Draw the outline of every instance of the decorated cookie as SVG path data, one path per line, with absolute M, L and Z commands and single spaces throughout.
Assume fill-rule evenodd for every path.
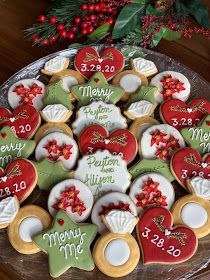
M 188 145 L 193 148 L 197 150 L 200 154 L 209 153 L 210 151 L 210 115 L 207 115 L 198 126 L 192 127 L 183 128 L 181 129 L 181 133 L 185 140 Z
M 44 67 L 45 68 L 40 71 L 43 73 L 50 76 L 56 73 L 58 73 L 67 68 L 68 68 L 69 63 L 69 59 L 65 57 L 61 56 L 57 56 L 52 59 L 51 59 L 45 63 Z
M 140 141 L 140 151 L 143 157 L 148 159 L 157 158 L 162 159 L 160 160 L 166 161 L 170 160 L 171 156 L 176 149 L 183 147 L 185 147 L 185 143 L 183 138 L 179 131 L 177 130 L 173 127 L 169 125 L 165 124 L 161 124 L 159 125 L 155 125 L 151 127 L 148 128 L 142 135 L 142 137 Z
M 69 119 L 72 113 L 72 111 L 69 111 L 64 105 L 60 104 L 55 104 L 51 105 L 47 105 L 40 113 L 43 119 L 47 122 L 55 122 L 53 123 L 65 122 Z
M 91 217 L 92 223 L 96 224 L 98 229 L 98 233 L 102 234 L 105 232 L 106 228 L 103 222 L 102 217 L 112 210 L 117 210 L 128 211 L 135 217 L 137 217 L 137 211 L 136 207 L 134 203 L 129 196 L 123 193 L 117 192 L 112 192 L 105 194 L 98 199 L 95 203 L 92 210 Z M 132 232 L 133 231 L 133 227 L 127 231 Z
M 170 209 L 173 203 L 174 203 L 175 197 L 174 189 L 171 183 L 166 178 L 161 175 L 157 173 L 147 173 L 147 174 L 139 176 L 131 185 L 130 187 L 130 191 L 129 195 L 134 202 L 137 208 L 138 214 L 149 207 L 154 206 L 163 206 L 167 208 L 168 209 Z
M 148 209 L 144 212 L 137 225 L 137 235 L 143 254 L 143 264 L 157 263 L 172 264 L 184 262 L 191 258 L 197 250 L 197 246 L 198 242 L 196 236 L 193 231 L 189 228 L 185 226 L 181 225 L 177 225 L 172 228 L 172 224 L 176 224 L 170 212 L 166 208 L 160 207 L 156 207 Z
M 13 196 L 5 198 L 0 201 L 0 229 L 3 228 L 5 228 L 13 221 L 17 214 L 19 209 L 19 202 L 16 196 Z
M 53 224 L 51 228 L 41 233 L 33 238 L 33 240 L 42 251 L 49 255 L 49 269 L 51 277 L 58 277 L 66 271 L 71 267 L 75 267 L 84 270 L 90 271 L 94 269 L 94 263 L 92 258 L 90 249 L 90 245 L 95 237 L 97 230 L 95 225 L 87 224 L 77 224 L 72 221 L 71 220 L 65 211 L 59 210 L 55 216 Z
M 36 145 L 36 142 L 32 140 L 21 139 L 16 137 L 15 133 L 13 131 L 9 126 L 4 126 L 0 131 L 0 167 L 4 168 L 8 164 L 13 160 L 17 158 L 26 158 L 30 156 L 34 150 Z
M 37 143 L 45 136 L 50 133 L 55 132 L 60 132 L 65 134 L 71 137 L 73 137 L 73 134 L 71 129 L 67 124 L 63 123 L 59 123 L 49 122 L 51 123 L 46 123 L 39 128 L 36 133 L 34 137 L 34 139 Z
M 32 205 L 26 205 L 20 209 L 13 222 L 9 224 L 8 231 L 8 237 L 11 244 L 19 253 L 24 254 L 32 254 L 36 253 L 40 251 L 39 247 L 32 241 L 32 237 L 39 233 L 51 225 L 51 218 L 47 211 L 42 208 L 38 206 Z
M 115 48 L 107 48 L 103 50 L 100 54 L 96 51 L 96 49 L 92 47 L 85 47 L 76 54 L 74 62 L 75 69 L 81 73 L 84 77 L 88 79 L 89 78 L 96 72 L 102 72 L 107 80 L 109 80 L 113 77 L 124 68 L 124 59 L 123 55 L 120 51 Z
M 132 94 L 139 90 L 141 86 L 146 86 L 148 85 L 148 81 L 146 77 L 138 72 L 137 72 L 134 70 L 125 70 L 116 75 L 113 79 L 112 82 L 115 86 L 117 86 L 121 87 L 124 91 L 125 92 L 122 98 L 123 101 L 126 101 L 129 97 Z
M 171 99 L 178 99 L 182 101 L 186 101 L 189 97 L 191 88 L 191 86 L 188 80 L 183 74 L 173 71 L 165 71 L 158 74 L 151 80 L 150 85 L 158 88 L 158 93 L 157 91 L 156 99 L 158 103 L 162 103 L 164 100 Z
M 37 184 L 41 190 L 49 191 L 58 183 L 73 176 L 73 173 L 66 170 L 65 169 L 61 161 L 52 161 L 47 158 L 45 158 L 38 162 L 33 161 L 33 163 L 36 168 L 38 175 L 38 179 Z
M 190 192 L 190 193 L 194 193 L 197 196 L 207 200 L 210 200 L 210 178 L 208 179 L 203 178 L 198 176 L 192 178 L 187 180 L 187 187 Z
M 131 67 L 141 74 L 147 77 L 149 77 L 157 73 L 158 71 L 154 62 L 145 59 L 141 57 L 137 57 L 139 58 L 132 59 L 131 62 Z
M 41 160 L 42 159 L 47 158 L 53 161 L 56 161 L 61 160 L 65 168 L 69 170 L 73 168 L 75 164 L 78 157 L 78 148 L 76 143 L 73 138 L 63 133 L 59 132 L 52 132 L 43 137 L 39 142 L 36 148 L 35 153 L 35 157 L 37 161 Z
M 54 216 L 58 210 L 66 211 L 67 215 L 71 218 L 72 221 L 77 222 L 82 222 L 86 220 L 89 216 L 92 208 L 94 199 L 92 194 L 89 188 L 85 184 L 78 180 L 74 179 L 69 179 L 62 181 L 54 186 L 51 190 L 48 199 L 48 209 L 51 215 Z
M 82 131 L 88 126 L 92 124 L 99 124 L 105 127 L 109 132 L 114 130 L 117 129 L 124 129 L 128 126 L 127 125 L 126 119 L 122 116 L 119 108 L 112 104 L 107 104 L 101 101 L 95 101 L 90 104 L 86 106 L 81 107 L 77 112 L 77 117 L 75 121 L 72 125 L 74 134 L 78 136 L 79 136 Z
M 148 128 L 154 125 L 158 125 L 159 123 L 156 119 L 152 118 L 147 116 L 148 117 L 139 118 L 135 119 L 133 123 L 131 125 L 129 129 L 133 134 L 136 137 L 137 141 L 140 139 L 144 131 Z
M 175 152 L 171 160 L 170 164 L 172 172 L 174 175 L 177 181 L 185 188 L 186 188 L 186 180 L 198 176 L 208 179 L 210 178 L 210 155 L 204 156 L 202 159 L 198 151 L 192 148 L 183 148 Z
M 35 187 L 37 182 L 37 172 L 35 167 L 29 160 L 23 159 L 16 159 L 9 164 L 5 170 L 1 169 L 0 170 L 0 200 L 4 199 L 4 198 L 16 195 L 17 199 L 22 203 L 31 193 Z
M 41 119 L 39 114 L 33 106 L 27 105 L 22 105 L 18 107 L 12 113 L 6 108 L 0 108 L 0 128 L 4 126 L 9 126 L 19 138 L 23 138 L 27 139 L 27 138 L 31 139 L 38 128 L 41 122 Z
M 96 265 L 100 271 L 107 275 L 111 277 L 121 277 L 127 275 L 133 271 L 137 265 L 139 261 L 140 257 L 140 252 L 138 244 L 134 237 L 130 233 L 138 221 L 138 220 L 133 214 L 128 211 L 112 210 L 106 214 L 102 217 L 103 221 L 106 225 L 110 232 L 104 234 L 97 240 L 93 250 L 93 257 Z
M 109 151 L 105 150 L 103 151 L 98 151 L 93 154 L 89 155 L 83 156 L 83 158 L 78 161 L 78 165 L 76 171 L 75 169 L 74 178 L 80 180 L 89 187 L 95 198 L 99 196 L 103 193 L 109 191 L 114 191 L 125 192 L 129 186 L 131 177 L 127 169 L 127 165 L 125 161 L 118 155 L 112 155 Z
M 120 100 L 124 93 L 124 90 L 119 87 L 111 85 L 108 84 L 103 73 L 101 72 L 96 72 L 91 78 L 88 83 L 80 85 L 72 86 L 71 91 L 78 101 L 79 105 L 79 107 L 87 105 L 94 101 L 102 101 L 106 103 L 111 103 L 115 104 L 116 103 Z
M 143 175 L 146 173 L 148 173 L 153 172 L 158 173 L 165 177 L 165 178 L 171 182 L 175 179 L 170 169 L 170 165 L 169 162 L 165 162 L 159 159 L 160 158 L 152 159 L 148 159 L 142 158 L 141 160 L 134 165 L 129 169 L 129 173 L 131 174 L 133 179 L 137 178 L 138 176 Z
M 45 106 L 50 105 L 62 104 L 64 106 L 70 111 L 74 108 L 73 107 L 71 103 L 70 96 L 63 88 L 61 79 L 53 84 L 49 84 L 47 87 L 47 93 L 44 99 L 44 104 Z
M 137 152 L 137 143 L 135 138 L 133 134 L 129 130 L 123 129 L 116 130 L 110 134 L 103 126 L 96 124 L 97 125 L 92 125 L 84 129 L 80 135 L 79 142 L 80 150 L 82 154 L 91 154 L 100 149 L 102 150 L 106 149 L 113 154 L 116 155 L 116 154 L 121 156 L 123 160 L 127 161 L 128 163 L 132 161 L 135 157 Z
M 131 95 L 126 105 L 125 105 L 127 109 L 123 113 L 129 118 L 133 120 L 137 118 L 140 118 L 152 115 L 157 105 L 157 103 L 155 99 L 155 94 L 157 90 L 157 88 L 153 87 L 146 87 L 142 86 L 138 92 L 134 94 Z
M 179 130 L 179 128 L 196 126 L 206 115 L 210 113 L 210 104 L 207 100 L 203 99 L 196 99 L 187 104 L 180 100 L 176 99 L 170 99 L 172 100 L 168 100 L 161 104 L 160 111 L 160 115 L 162 120 L 172 126 Z
M 44 98 L 46 94 L 45 85 L 41 82 L 39 80 L 31 79 L 24 79 L 17 82 L 10 87 L 8 93 L 8 101 L 10 106 L 14 109 L 20 106 L 21 105 L 31 105 L 35 107 L 37 111 L 40 111 L 43 107 L 43 98 Z

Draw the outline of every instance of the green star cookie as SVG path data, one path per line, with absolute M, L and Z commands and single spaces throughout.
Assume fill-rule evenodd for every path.
M 71 87 L 71 91 L 76 98 L 78 99 L 79 107 L 87 105 L 94 101 L 100 100 L 105 102 L 106 103 L 111 103 L 115 104 L 116 103 L 120 100 L 124 93 L 124 90 L 119 87 L 113 86 L 108 84 L 104 76 L 101 72 L 96 72 L 89 81 L 88 83 Z
M 33 162 L 37 170 L 38 176 L 38 180 L 37 184 L 41 190 L 43 190 L 50 191 L 54 185 L 58 183 L 63 180 L 71 178 L 73 176 L 73 172 L 66 171 L 63 166 L 62 162 L 58 161 L 50 161 L 50 160 L 46 158 L 38 162 Z
M 209 153 L 210 151 L 210 115 L 207 115 L 198 126 L 183 128 L 182 128 L 180 132 L 189 146 L 197 150 L 200 154 Z
M 33 238 L 33 240 L 38 246 L 43 251 L 49 256 L 49 267 L 50 273 L 52 277 L 58 277 L 66 271 L 71 267 L 75 267 L 81 269 L 89 271 L 93 270 L 95 265 L 93 261 L 90 249 L 90 245 L 96 235 L 97 231 L 97 226 L 90 224 L 77 224 L 71 221 L 71 220 L 65 211 L 59 210 L 56 215 L 51 229 L 45 231 L 38 235 Z
M 129 173 L 132 175 L 132 179 L 136 179 L 135 178 L 148 172 L 156 172 L 162 175 L 166 178 L 171 182 L 175 179 L 170 170 L 170 164 L 159 159 L 143 159 L 141 160 L 129 169 Z
M 0 131 L 0 168 L 4 168 L 11 162 L 15 159 L 18 158 L 27 158 L 31 155 L 34 150 L 36 146 L 36 142 L 32 140 L 21 139 L 17 137 L 10 127 L 8 126 L 4 126 Z
M 63 105 L 70 110 L 74 109 L 73 108 L 73 107 L 70 100 L 70 95 L 63 89 L 62 84 L 62 80 L 60 80 L 56 82 L 47 86 L 47 94 L 44 99 L 44 105 L 61 104 Z

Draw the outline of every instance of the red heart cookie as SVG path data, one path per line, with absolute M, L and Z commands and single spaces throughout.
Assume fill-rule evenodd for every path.
M 165 102 L 161 105 L 160 109 L 160 113 L 161 119 L 165 122 L 178 129 L 185 127 L 198 125 L 197 124 L 204 118 L 205 115 L 210 114 L 210 104 L 207 100 L 203 99 L 196 99 L 187 104 L 184 102 L 180 100 L 176 99 L 172 99 Z
M 0 108 L 0 128 L 7 125 L 8 126 L 15 132 L 18 137 L 18 138 L 31 139 L 34 134 L 38 128 L 40 124 L 41 120 L 39 114 L 33 106 L 27 105 L 22 105 L 17 108 L 11 113 L 8 109 L 4 108 Z
M 136 154 L 137 150 L 137 143 L 135 138 L 133 134 L 129 131 L 124 129 L 120 129 L 115 131 L 109 135 L 109 133 L 103 126 L 97 125 L 92 125 L 83 130 L 80 136 L 79 141 L 80 149 L 82 154 L 94 153 L 98 149 L 104 150 L 105 149 L 109 151 L 114 154 L 120 154 L 125 161 L 129 162 L 133 160 Z
M 185 188 L 187 187 L 187 182 L 186 184 L 187 179 L 198 176 L 203 178 L 210 179 L 210 156 L 209 154 L 202 159 L 198 151 L 192 148 L 182 148 L 175 152 L 171 160 L 170 166 L 173 173 L 176 178 L 181 185 Z
M 86 78 L 90 78 L 95 72 L 102 72 L 107 80 L 109 80 L 124 68 L 124 58 L 122 53 L 115 48 L 107 48 L 102 51 L 100 55 L 99 54 L 94 48 L 90 47 L 86 47 L 79 51 L 75 57 L 74 64 L 75 68 Z
M 33 190 L 36 185 L 37 179 L 37 172 L 34 166 L 29 160 L 23 159 L 17 159 L 13 161 L 7 166 L 7 167 L 5 171 L 2 169 L 0 169 L 0 200 L 13 195 L 16 195 L 19 201 L 22 202 L 28 197 Z
M 139 242 L 143 252 L 143 264 L 156 263 L 179 263 L 183 262 L 187 260 L 193 256 L 197 248 L 197 239 L 195 234 L 190 228 L 183 226 L 177 226 L 172 229 L 173 222 L 171 213 L 167 209 L 160 207 L 155 207 L 149 209 L 145 211 L 143 215 L 140 219 L 137 225 L 137 234 Z

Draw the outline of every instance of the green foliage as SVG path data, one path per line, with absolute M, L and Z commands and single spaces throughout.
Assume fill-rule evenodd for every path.
M 195 18 L 198 22 L 199 23 L 205 27 L 209 27 L 208 11 L 207 7 L 205 7 L 201 0 L 185 0 L 185 3 L 184 3 L 188 10 L 189 14 L 190 14 L 195 17 Z
M 162 27 L 160 31 L 156 33 L 155 34 L 151 43 L 151 47 L 154 47 L 158 45 L 161 40 L 161 39 L 165 39 L 169 41 L 177 40 L 177 39 L 181 38 L 182 34 L 178 32 L 175 32 L 165 27 Z
M 105 24 L 101 26 L 96 29 L 95 30 L 94 32 L 87 36 L 89 40 L 89 41 L 94 42 L 98 41 L 102 39 L 107 35 L 111 28 L 110 24 L 106 23 Z

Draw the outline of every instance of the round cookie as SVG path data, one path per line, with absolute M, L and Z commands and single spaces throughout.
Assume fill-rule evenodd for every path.
M 68 170 L 72 169 L 74 166 L 78 157 L 78 148 L 76 143 L 74 139 L 65 134 L 61 132 L 52 132 L 43 137 L 39 142 L 35 150 L 35 157 L 37 161 L 38 161 L 44 158 L 47 158 L 53 161 L 61 160 L 65 168 Z
M 184 101 L 188 99 L 190 94 L 191 86 L 187 78 L 182 74 L 178 72 L 172 71 L 165 71 L 160 73 L 153 77 L 150 83 L 150 86 L 154 86 L 158 88 L 158 91 L 155 97 L 156 97 L 156 101 L 161 104 L 164 100 L 171 99 L 178 99 Z
M 173 204 L 175 200 L 175 196 L 174 189 L 172 185 L 166 178 L 161 175 L 157 173 L 147 173 L 147 174 L 137 177 L 133 183 L 131 184 L 130 189 L 129 195 L 136 205 L 138 214 L 140 213 L 149 207 L 159 206 L 163 206 L 167 208 L 168 209 L 170 209 Z
M 127 101 L 130 95 L 140 89 L 141 86 L 146 86 L 148 85 L 148 81 L 146 77 L 143 75 L 133 70 L 125 70 L 116 75 L 113 79 L 112 82 L 115 86 L 118 86 L 124 89 L 125 92 L 122 98 L 123 101 Z
M 95 203 L 92 210 L 91 217 L 92 223 L 97 225 L 98 229 L 98 231 L 101 235 L 105 230 L 105 226 L 102 220 L 102 215 L 104 215 L 111 210 L 117 210 L 115 209 L 121 210 L 128 211 L 136 217 L 137 215 L 137 211 L 136 207 L 134 203 L 129 196 L 123 193 L 117 192 L 111 192 L 106 194 L 105 194 L 98 199 Z
M 8 93 L 8 101 L 10 106 L 14 109 L 20 106 L 21 105 L 31 105 L 35 107 L 37 111 L 40 111 L 43 107 L 44 106 L 43 101 L 44 96 L 45 98 L 46 92 L 45 85 L 41 82 L 39 80 L 31 79 L 24 79 L 15 83 L 9 88 Z
M 65 69 L 68 68 L 70 60 L 66 57 L 64 57 L 59 55 L 53 58 L 46 62 L 43 69 L 41 69 L 41 72 L 44 74 L 51 76 L 55 74 L 59 73 Z
M 152 61 L 144 59 L 145 58 L 139 57 L 138 58 L 132 59 L 131 60 L 131 68 L 132 68 L 136 71 L 145 76 L 148 77 L 152 76 L 158 72 L 156 65 Z
M 47 122 L 51 122 L 56 123 L 65 122 L 69 119 L 72 114 L 72 111 L 69 111 L 64 105 L 60 104 L 54 104 L 50 105 L 47 105 L 40 113 L 43 119 Z
M 94 199 L 92 194 L 89 188 L 85 184 L 78 180 L 74 179 L 69 179 L 62 181 L 54 186 L 51 190 L 48 199 L 48 209 L 51 215 L 54 217 L 57 211 L 61 209 L 61 210 L 66 211 L 67 215 L 71 218 L 71 220 L 77 223 L 82 222 L 86 220 L 90 214 L 93 204 Z
M 15 218 L 19 210 L 19 201 L 16 196 L 13 196 L 5 198 L 0 201 L 0 229 L 2 228 L 6 228 Z
M 42 208 L 38 206 L 32 205 L 26 205 L 20 209 L 13 222 L 9 224 L 8 231 L 8 237 L 11 244 L 19 253 L 26 254 L 32 254 L 36 253 L 40 251 L 39 247 L 32 241 L 32 237 L 40 232 L 44 229 L 46 229 L 50 226 L 51 222 L 51 218 L 47 211 Z

